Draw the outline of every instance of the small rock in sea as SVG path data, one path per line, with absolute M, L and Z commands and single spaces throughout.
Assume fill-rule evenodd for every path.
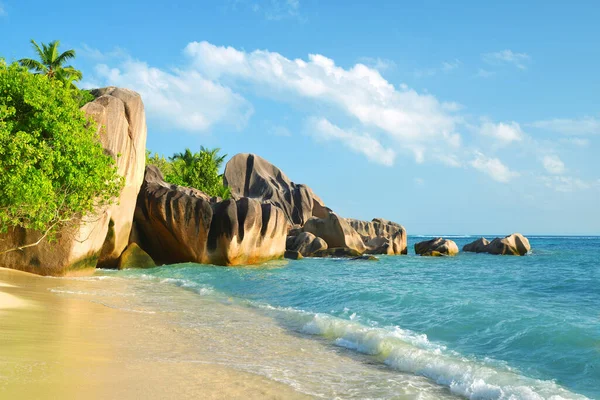
M 415 253 L 422 256 L 452 256 L 457 255 L 459 251 L 457 246 L 454 241 L 441 238 L 436 238 L 431 240 L 419 242 L 414 245 Z
M 301 253 L 297 251 L 293 251 L 287 250 L 286 252 L 285 250 L 284 256 L 285 258 L 295 260 L 299 260 L 303 258 L 304 258 Z

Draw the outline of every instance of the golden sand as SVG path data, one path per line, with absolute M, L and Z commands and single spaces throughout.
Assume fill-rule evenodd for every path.
M 172 328 L 161 326 L 161 317 L 150 314 L 126 312 L 88 301 L 56 295 L 49 290 L 59 281 L 55 278 L 46 278 L 0 268 L 0 398 L 15 399 L 162 399 L 169 398 L 180 399 L 191 398 L 214 399 L 286 399 L 307 398 L 288 386 L 260 376 L 209 363 L 170 362 L 158 354 L 169 354 L 169 344 L 182 340 Z

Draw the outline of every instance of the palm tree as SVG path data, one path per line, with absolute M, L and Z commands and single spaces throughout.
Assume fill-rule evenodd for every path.
M 38 74 L 43 74 L 52 79 L 57 79 L 61 81 L 66 85 L 70 87 L 74 86 L 73 82 L 81 80 L 83 74 L 70 65 L 63 65 L 69 60 L 74 58 L 76 54 L 75 50 L 71 49 L 59 54 L 58 48 L 60 43 L 57 39 L 47 44 L 42 43 L 41 48 L 34 40 L 30 40 L 39 58 L 39 61 L 34 59 L 23 59 L 19 60 L 20 65 L 25 67 L 33 71 Z

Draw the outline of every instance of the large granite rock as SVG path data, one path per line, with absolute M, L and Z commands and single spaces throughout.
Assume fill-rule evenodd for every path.
M 106 267 L 116 267 L 120 255 L 127 246 L 138 192 L 143 179 L 145 159 L 146 129 L 144 106 L 140 95 L 130 90 L 111 87 L 94 90 L 95 100 L 85 105 L 82 109 L 98 123 L 98 133 L 104 149 L 116 160 L 118 173 L 125 177 L 125 185 L 114 205 L 100 209 L 94 215 L 88 216 L 65 227 L 58 233 L 56 242 L 49 243 L 45 240 L 36 246 L 0 255 L 0 266 L 27 271 L 38 274 L 59 276 L 82 269 L 94 268 L 97 264 Z M 41 233 L 16 228 L 0 236 L 0 249 L 12 248 L 35 242 L 41 237 Z
M 296 236 L 288 236 L 286 242 L 286 250 L 299 252 L 302 256 L 306 257 L 310 256 L 316 252 L 320 250 L 324 250 L 328 248 L 327 243 L 321 238 L 317 237 L 313 234 L 309 232 L 303 232 Z
M 487 253 L 497 255 L 518 255 L 522 256 L 528 253 L 531 249 L 528 239 L 519 233 L 515 233 L 502 238 L 496 238 L 490 242 L 487 239 L 483 238 L 478 239 L 464 246 L 462 250 L 468 252 Z
M 150 256 L 135 243 L 131 243 L 121 255 L 118 262 L 118 269 L 141 268 L 152 268 L 156 266 L 156 265 Z
M 415 254 L 423 256 L 452 256 L 457 255 L 459 251 L 457 246 L 454 241 L 441 238 L 436 238 L 431 240 L 419 242 L 415 244 Z
M 375 254 L 386 254 L 390 255 L 407 254 L 407 236 L 406 231 L 402 225 L 379 218 L 376 218 L 371 221 L 364 221 L 346 218 L 346 220 L 349 224 L 361 237 L 367 249 L 366 253 Z
M 491 254 L 500 255 L 518 255 L 522 256 L 528 253 L 531 249 L 528 239 L 522 235 L 518 233 L 514 233 L 503 238 L 496 238 L 489 243 L 487 252 Z
M 243 197 L 216 202 L 207 201 L 204 194 L 198 190 L 169 184 L 165 182 L 159 170 L 153 166 L 148 166 L 146 170 L 144 181 L 139 194 L 135 215 L 136 230 L 134 239 L 156 262 L 168 264 L 183 262 L 192 262 L 222 265 L 231 265 L 254 264 L 284 256 L 288 224 L 286 217 L 281 209 L 271 204 L 263 203 L 256 199 Z
M 303 228 L 304 232 L 309 232 L 318 237 L 323 239 L 327 244 L 329 248 L 350 248 L 360 253 L 364 253 L 366 248 L 361 237 L 350 225 L 347 221 L 333 212 L 329 212 L 325 218 L 312 217 L 305 224 Z
M 308 186 L 294 183 L 278 168 L 264 159 L 254 154 L 237 154 L 227 163 L 224 174 L 224 184 L 229 187 L 233 198 L 249 197 L 273 204 L 281 209 L 291 224 L 304 225 L 307 220 L 313 216 L 326 217 L 328 210 L 321 201 Z
M 464 246 L 463 247 L 463 251 L 468 252 L 475 252 L 477 253 L 488 252 L 488 246 L 490 242 L 485 238 L 482 237 Z

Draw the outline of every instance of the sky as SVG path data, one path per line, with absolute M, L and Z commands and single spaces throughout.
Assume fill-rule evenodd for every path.
M 0 0 L 0 56 L 10 61 L 34 56 L 29 41 L 47 42 L 58 39 L 63 50 L 74 48 L 78 54 L 72 65 L 84 72 L 82 87 L 120 86 L 139 91 L 145 104 L 148 126 L 148 150 L 168 156 L 187 148 L 220 147 L 225 154 L 256 153 L 279 167 L 295 182 L 308 184 L 330 208 L 342 216 L 363 219 L 381 217 L 404 224 L 409 234 L 538 234 L 599 235 L 600 231 L 600 29 L 600 4 L 595 1 L 335 1 L 301 0 L 146 1 L 139 0 L 91 2 L 59 1 L 49 4 L 36 0 Z

